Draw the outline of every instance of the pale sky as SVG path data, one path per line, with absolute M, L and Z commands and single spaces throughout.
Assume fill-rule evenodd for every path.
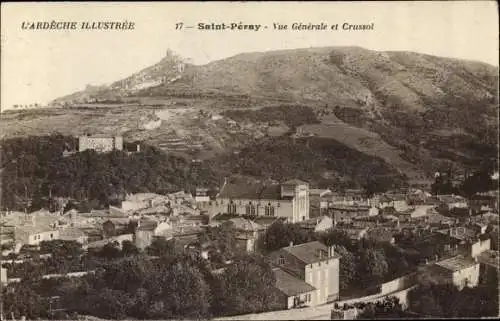
M 212 3 L 1 3 L 1 107 L 7 109 L 14 104 L 45 103 L 57 97 L 81 90 L 88 84 L 107 84 L 125 77 L 159 61 L 165 54 L 167 48 L 200 64 L 245 52 L 328 46 L 358 46 L 375 50 L 401 50 L 482 61 L 498 67 L 498 16 L 495 1 L 399 2 L 372 2 L 258 3 L 224 2 Z M 22 22 L 54 21 L 96 21 L 133 21 L 136 29 L 126 31 L 106 30 L 21 30 Z M 274 31 L 272 25 L 276 23 L 291 24 L 295 22 L 337 24 L 375 24 L 375 31 Z M 204 31 L 196 29 L 174 30 L 177 22 L 195 26 L 199 23 L 238 23 L 267 25 L 268 29 L 256 31 Z

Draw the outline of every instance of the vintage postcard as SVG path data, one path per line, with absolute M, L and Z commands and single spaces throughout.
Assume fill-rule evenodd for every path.
M 55 320 L 296 320 L 466 318 L 495 318 L 499 316 L 499 209 L 498 184 L 499 24 L 497 3 L 493 1 L 308 2 L 39 2 L 1 3 L 0 224 L 0 320 Z

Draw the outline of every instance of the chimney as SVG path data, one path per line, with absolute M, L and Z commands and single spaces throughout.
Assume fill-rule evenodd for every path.
M 289 246 L 290 247 L 294 246 L 293 245 L 293 241 L 290 241 Z

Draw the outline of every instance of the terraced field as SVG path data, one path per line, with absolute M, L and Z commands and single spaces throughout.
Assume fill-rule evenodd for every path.
M 321 119 L 322 124 L 312 124 L 304 125 L 300 127 L 304 133 L 312 133 L 320 137 L 332 138 L 350 147 L 358 150 L 366 154 L 384 159 L 387 162 L 393 165 L 408 176 L 412 180 L 420 180 L 425 178 L 425 173 L 414 165 L 400 157 L 401 151 L 385 142 L 379 135 L 362 128 L 352 126 L 342 121 L 333 115 L 329 115 Z

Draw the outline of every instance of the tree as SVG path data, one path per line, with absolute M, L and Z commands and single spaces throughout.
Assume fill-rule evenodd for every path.
M 272 310 L 275 305 L 276 301 L 274 286 L 276 281 L 271 267 L 262 256 L 257 254 L 249 256 L 245 256 L 226 269 L 221 278 L 222 292 L 213 294 L 220 300 L 218 308 L 222 309 L 221 314 L 230 315 L 253 313 Z
M 76 257 L 80 256 L 83 252 L 82 246 L 79 242 L 75 241 L 57 240 L 53 240 L 49 241 L 44 241 L 40 242 L 40 253 L 51 253 L 55 257 L 59 257 L 63 258 L 70 257 Z
M 365 283 L 377 283 L 381 281 L 383 277 L 387 274 L 388 270 L 388 266 L 384 252 L 380 249 L 368 248 L 361 251 L 359 262 L 359 269 L 360 267 L 359 275 L 363 278 Z
M 122 242 L 122 255 L 125 256 L 135 256 L 139 254 L 140 252 L 139 248 L 132 242 L 128 240 L 126 240 Z
M 289 246 L 290 242 L 297 245 L 298 244 L 309 242 L 315 239 L 314 235 L 296 224 L 288 223 L 284 223 L 281 221 L 277 221 L 272 224 L 260 238 L 258 241 L 258 245 L 260 249 L 264 252 L 271 252 L 279 249 L 283 247 Z
M 9 291 L 5 287 L 2 295 L 2 299 L 4 306 L 4 314 L 8 316 L 13 314 L 17 320 L 18 319 L 23 316 L 30 320 L 41 318 L 48 318 L 48 306 L 47 302 L 43 300 L 41 296 L 31 289 L 31 285 L 28 279 L 13 286 L 13 289 Z
M 402 305 L 397 297 L 387 297 L 381 301 L 374 303 L 368 303 L 358 317 L 358 319 L 395 319 L 409 317 L 404 313 Z
M 356 272 L 357 268 L 356 263 L 356 259 L 353 253 L 349 252 L 345 247 L 341 246 L 336 246 L 335 249 L 336 254 L 340 255 L 340 271 L 339 275 L 340 283 L 340 290 L 346 290 L 349 286 L 352 280 L 356 278 Z
M 114 241 L 106 244 L 96 253 L 98 257 L 100 257 L 108 259 L 112 259 L 119 258 L 121 255 L 121 250 L 120 250 L 118 242 Z
M 151 244 L 146 249 L 147 254 L 153 256 L 160 256 L 171 255 L 176 252 L 175 251 L 174 240 L 167 240 L 163 237 L 158 237 L 154 238 Z
M 332 228 L 325 232 L 320 233 L 317 235 L 317 239 L 318 239 L 327 246 L 338 245 L 345 247 L 347 249 L 353 250 L 354 249 L 353 244 L 349 238 L 346 232 L 343 230 Z
M 200 270 L 189 256 L 182 255 L 174 258 L 167 258 L 161 259 L 158 263 L 158 272 L 153 274 L 148 280 L 146 288 L 149 289 L 150 296 L 148 313 L 147 318 L 165 319 L 168 318 L 181 318 L 196 319 L 205 317 L 209 315 L 210 290 Z

